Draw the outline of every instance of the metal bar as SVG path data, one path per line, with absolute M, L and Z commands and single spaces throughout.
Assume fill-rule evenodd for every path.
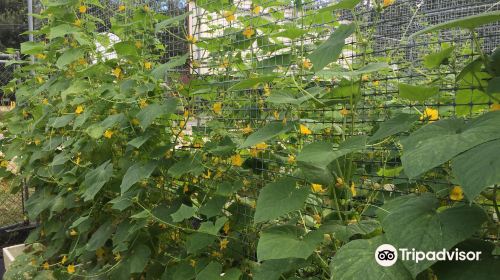
M 34 29 L 33 10 L 33 1 L 31 0 L 27 0 L 28 10 L 28 25 L 29 37 L 29 41 L 33 42 L 34 41 L 34 37 L 33 33 Z M 31 57 L 31 62 L 34 63 L 35 61 L 35 59 L 33 55 Z

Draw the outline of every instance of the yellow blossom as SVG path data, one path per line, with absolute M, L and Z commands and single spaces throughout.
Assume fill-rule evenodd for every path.
M 226 222 L 224 225 L 223 230 L 226 235 L 228 234 L 230 229 L 230 225 L 229 222 Z
M 320 184 L 313 184 L 315 183 L 311 184 L 311 189 L 312 187 L 313 192 L 317 193 L 321 193 L 325 191 L 323 188 L 324 187 Z
M 372 82 L 375 87 L 378 87 L 380 85 L 380 81 L 379 80 L 375 80 Z
M 279 116 L 280 118 L 279 113 L 278 111 L 274 111 L 273 114 L 274 118 L 277 120 L 279 120 Z
M 34 140 L 34 144 L 37 146 L 41 144 L 41 140 L 37 138 L 35 139 Z
M 147 100 L 145 99 L 140 99 L 139 102 L 139 107 L 142 109 L 148 106 Z
M 84 107 L 82 105 L 78 105 L 76 109 L 75 110 L 75 114 L 79 115 L 80 114 L 83 112 L 84 112 Z
M 85 58 L 82 58 L 78 59 L 78 64 L 81 65 L 86 65 L 87 64 L 87 60 Z
M 268 146 L 266 143 L 262 142 L 263 143 L 256 144 L 255 147 L 256 149 L 263 150 L 267 148 Z
M 289 155 L 287 161 L 289 164 L 294 164 L 296 161 L 296 159 L 294 155 Z
M 270 88 L 268 84 L 265 84 L 264 87 L 263 92 L 264 90 L 264 95 L 267 96 L 269 96 L 271 92 Z
M 80 19 L 76 19 L 73 24 L 78 27 L 80 27 L 82 22 L 81 21 Z
M 500 105 L 499 103 L 495 103 L 491 105 L 490 110 L 493 111 L 499 111 L 500 109 Z
M 150 70 L 152 67 L 152 63 L 150 62 L 144 62 L 144 68 L 148 70 Z
M 240 167 L 241 165 L 242 167 L 243 161 L 243 160 L 239 154 L 237 154 L 231 157 L 231 161 L 232 165 Z
M 4 167 L 3 168 L 7 167 L 9 163 L 7 162 L 9 161 L 4 160 L 0 162 L 0 167 Z
M 190 266 L 195 267 L 196 265 L 196 260 L 192 259 L 190 261 Z
M 207 173 L 202 175 L 204 177 L 202 178 L 209 179 L 210 179 L 211 175 L 211 171 L 209 170 L 207 170 Z
M 137 41 L 135 42 L 135 46 L 137 49 L 141 49 L 142 47 L 142 42 L 141 41 Z
M 253 157 L 258 157 L 258 153 L 259 151 L 257 149 L 253 148 L 249 150 L 250 155 Z
M 241 129 L 241 131 L 245 134 L 249 134 L 253 132 L 253 129 L 249 126 L 251 125 L 247 125 L 246 127 Z
M 335 186 L 339 188 L 342 188 L 344 186 L 344 182 L 343 178 L 339 177 L 336 178 L 336 182 Z
M 187 35 L 186 38 L 187 42 L 194 44 L 198 41 L 197 40 L 193 35 Z
M 353 197 L 357 195 L 356 187 L 355 186 L 354 182 L 351 182 L 351 184 L 350 189 Z
M 136 118 L 135 118 L 131 120 L 132 125 L 138 126 L 140 123 L 140 121 Z
M 122 74 L 122 72 L 121 68 L 117 67 L 112 71 L 112 73 L 116 78 L 120 78 Z
M 213 106 L 213 110 L 215 114 L 220 114 L 222 110 L 222 103 L 220 102 L 216 102 L 218 103 L 214 103 Z
M 261 6 L 256 5 L 255 7 L 254 5 L 252 12 L 255 14 L 259 14 L 261 12 L 262 8 Z
M 119 252 L 114 255 L 114 260 L 116 261 L 120 261 L 121 259 L 121 255 Z
M 45 59 L 47 56 L 45 54 L 41 53 L 37 54 L 34 56 L 38 59 Z
M 320 215 L 319 214 L 315 214 L 312 216 L 316 224 L 321 224 L 321 220 L 322 220 Z
M 349 109 L 348 111 L 345 107 L 340 110 L 340 114 L 344 117 L 346 117 L 349 113 Z
M 235 20 L 236 18 L 234 14 L 234 12 L 230 11 L 225 11 L 223 14 L 224 18 L 229 22 L 231 22 Z
M 49 268 L 50 267 L 48 262 L 44 262 L 42 266 L 44 270 L 48 270 Z
M 118 11 L 122 12 L 126 10 L 126 6 L 125 5 L 121 5 L 118 7 Z
M 312 134 L 312 131 L 306 126 L 302 124 L 301 123 L 299 128 L 300 130 L 300 134 L 304 135 L 308 135 Z
M 144 9 L 145 12 L 149 12 L 150 10 L 149 6 L 148 5 L 144 5 L 143 9 Z
M 72 265 L 68 265 L 67 270 L 68 273 L 71 274 L 75 273 L 75 266 L 71 264 Z
M 228 68 L 230 65 L 229 60 L 226 58 L 224 58 L 220 66 L 222 68 Z
M 63 258 L 62 258 L 60 263 L 63 264 L 65 264 L 67 261 L 67 256 L 65 255 L 64 254 Z
M 49 102 L 50 101 L 46 98 L 45 97 L 42 101 L 42 104 L 47 105 Z
M 87 9 L 87 7 L 83 5 L 82 4 L 79 8 L 79 12 L 83 14 L 84 13 L 86 13 Z
M 255 34 L 255 30 L 250 26 L 246 27 L 242 33 L 247 39 L 249 39 Z
M 439 114 L 438 110 L 432 108 L 426 107 L 423 114 L 420 118 L 420 120 L 428 120 L 429 122 L 433 122 L 439 119 Z
M 45 81 L 44 80 L 42 77 L 38 76 L 36 78 L 37 83 L 41 84 Z
M 220 241 L 220 250 L 226 249 L 227 248 L 227 244 L 230 242 L 226 239 L 224 239 Z
M 113 131 L 108 129 L 108 130 L 105 131 L 103 135 L 104 135 L 105 138 L 111 139 L 114 133 Z
M 74 236 L 73 237 L 78 235 L 78 233 L 75 229 L 71 229 L 70 234 L 69 232 L 70 236 Z
M 183 188 L 183 193 L 187 193 L 189 191 L 189 187 L 188 184 L 185 184 Z
M 463 200 L 464 196 L 464 194 L 462 188 L 459 186 L 454 186 L 450 192 L 450 194 L 449 196 L 451 200 L 458 201 Z
M 302 68 L 307 69 L 308 69 L 308 70 L 312 68 L 313 66 L 312 62 L 308 59 L 303 59 L 302 62 Z
M 367 75 L 362 75 L 362 76 L 361 80 L 365 82 L 369 81 L 369 76 Z
M 222 257 L 222 254 L 220 252 L 214 251 L 213 251 L 211 255 L 214 257 L 218 258 Z
M 396 0 L 384 0 L 383 2 L 383 6 L 384 8 L 389 6 L 395 3 Z
M 96 255 L 98 259 L 99 257 L 99 259 L 103 257 L 105 253 L 105 250 L 101 247 L 96 250 Z

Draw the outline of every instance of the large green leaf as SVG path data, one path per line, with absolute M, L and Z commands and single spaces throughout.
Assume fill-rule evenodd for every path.
M 410 196 L 406 200 L 391 206 L 387 207 L 388 214 L 382 219 L 382 224 L 386 237 L 390 244 L 398 248 L 414 248 L 420 251 L 436 251 L 444 249 L 449 249 L 458 243 L 472 236 L 481 226 L 486 221 L 487 217 L 483 209 L 475 205 L 462 205 L 438 211 L 439 202 L 435 196 L 427 193 L 420 196 Z M 424 270 L 432 265 L 435 261 L 424 260 L 420 262 L 403 262 L 414 277 Z
M 263 76 L 254 78 L 250 78 L 240 81 L 229 88 L 229 90 L 242 90 L 252 88 L 257 85 L 263 83 L 265 83 L 273 81 L 276 77 L 275 75 L 269 75 L 267 76 Z
M 140 162 L 133 165 L 129 167 L 124 176 L 121 183 L 120 187 L 122 195 L 129 190 L 132 185 L 144 179 L 148 178 L 157 167 L 157 162 L 153 161 L 150 161 L 145 163 Z
M 148 128 L 158 117 L 174 113 L 177 106 L 178 100 L 174 98 L 170 98 L 165 103 L 161 104 L 153 104 L 149 105 L 140 111 L 136 116 L 139 121 L 141 126 L 144 130 Z
M 128 260 L 129 267 L 130 271 L 131 274 L 136 273 L 142 273 L 144 270 L 150 259 L 151 251 L 149 247 L 143 244 L 141 244 L 134 246 L 134 247 L 130 252 L 130 256 Z
M 389 65 L 386 63 L 371 63 L 365 66 L 364 66 L 359 69 L 351 71 L 343 71 L 324 69 L 315 74 L 320 78 L 324 79 L 329 80 L 333 78 L 346 77 L 356 77 L 362 75 L 380 71 L 383 70 L 389 69 Z
M 63 24 L 50 28 L 49 35 L 50 36 L 48 36 L 50 40 L 60 37 L 62 37 L 68 34 L 71 34 L 76 32 L 80 29 L 76 27 L 68 24 Z
M 399 96 L 403 98 L 407 99 L 411 101 L 417 101 L 422 102 L 438 94 L 439 94 L 439 87 L 430 87 L 418 85 L 413 85 L 405 84 L 401 83 L 400 85 L 399 83 Z
M 463 153 L 452 160 L 452 171 L 462 188 L 464 192 L 471 201 L 487 187 L 500 183 L 500 158 L 499 154 L 500 148 L 500 139 L 499 139 L 479 145 Z
M 341 247 L 335 255 L 330 263 L 331 280 L 362 280 L 366 279 L 375 280 L 410 280 L 414 278 L 411 275 L 403 265 L 401 261 L 396 262 L 393 266 L 387 267 L 380 266 L 376 261 L 374 256 L 377 247 L 385 243 L 386 243 L 382 235 L 371 239 L 360 239 L 352 241 Z
M 114 230 L 111 219 L 107 221 L 107 222 L 103 224 L 93 233 L 91 238 L 89 240 L 86 245 L 86 249 L 89 251 L 94 251 L 98 249 L 99 248 L 103 247 L 106 242 L 111 236 Z
M 302 259 L 297 259 L 289 258 L 287 259 L 283 259 L 269 260 L 265 261 L 260 265 L 254 268 L 252 272 L 254 280 L 276 280 L 281 279 L 280 276 L 284 273 L 294 270 L 298 269 L 299 267 L 307 265 L 306 261 Z
M 43 52 L 45 45 L 41 42 L 33 42 L 27 41 L 29 42 L 24 42 L 20 44 L 22 54 L 33 55 Z
M 316 166 L 324 168 L 336 159 L 340 157 L 356 151 L 358 151 L 364 148 L 366 143 L 366 136 L 356 136 L 348 139 L 341 143 L 337 149 L 333 151 L 333 144 L 326 142 L 316 142 L 306 145 L 301 151 L 297 157 L 297 161 L 301 164 L 310 165 Z
M 309 188 L 303 187 L 298 187 L 296 180 L 289 178 L 284 178 L 268 184 L 261 190 L 257 201 L 256 210 L 254 217 L 254 222 L 257 223 L 268 221 L 278 218 L 283 215 L 302 208 L 309 194 Z
M 177 162 L 168 170 L 168 174 L 175 178 L 180 178 L 182 175 L 190 173 L 196 176 L 202 174 L 205 168 L 204 167 L 201 163 L 197 157 L 191 158 L 193 157 L 187 157 Z
M 403 148 L 403 154 L 401 158 L 406 175 L 410 178 L 414 178 L 431 169 L 450 160 L 455 156 L 476 146 L 485 142 L 500 138 L 500 131 L 497 124 L 500 123 L 500 111 L 485 114 L 468 122 L 462 119 L 448 119 L 439 121 L 426 125 L 401 141 Z
M 363 220 L 358 222 L 345 225 L 337 221 L 327 222 L 318 229 L 324 233 L 333 234 L 334 238 L 344 242 L 348 242 L 351 237 L 358 234 L 363 235 L 369 234 L 373 232 L 377 229 L 381 227 L 379 222 L 376 220 Z
M 408 131 L 415 122 L 419 119 L 419 115 L 401 113 L 390 119 L 383 122 L 380 126 L 376 133 L 369 138 L 369 142 L 372 143 L 379 140 L 399 133 Z
M 500 11 L 494 11 L 466 17 L 450 21 L 435 25 L 431 26 L 413 34 L 409 37 L 412 37 L 427 33 L 433 32 L 444 29 L 454 28 L 473 29 L 479 26 L 500 21 Z
M 83 49 L 79 48 L 73 48 L 64 52 L 58 59 L 56 63 L 56 66 L 61 69 L 64 67 L 81 58 L 83 58 L 85 53 Z
M 247 138 L 241 146 L 242 149 L 248 147 L 253 146 L 260 143 L 265 142 L 279 135 L 287 132 L 296 126 L 294 123 L 290 123 L 284 124 L 281 122 L 272 122 L 255 132 L 249 136 Z
M 278 259 L 296 258 L 301 259 L 307 259 L 313 252 L 323 239 L 323 234 L 318 231 L 313 231 L 307 234 L 306 235 L 303 228 L 290 225 L 285 225 L 283 226 L 275 226 L 262 231 L 257 247 L 257 257 L 259 261 Z
M 155 32 L 157 33 L 169 27 L 179 25 L 180 22 L 185 20 L 186 18 L 190 13 L 185 13 L 177 16 L 171 17 L 156 24 L 155 28 Z
M 350 10 L 355 8 L 361 1 L 362 0 L 344 0 L 329 6 L 328 6 L 317 11 L 319 13 L 323 11 L 333 11 L 341 9 L 348 9 Z
M 166 63 L 160 65 L 155 68 L 151 73 L 151 75 L 157 79 L 162 79 L 165 77 L 165 73 L 172 70 L 177 67 L 181 66 L 185 64 L 189 56 L 187 54 L 177 57 L 171 58 L 171 60 Z
M 90 125 L 86 130 L 87 134 L 93 138 L 96 139 L 101 138 L 106 129 L 108 129 L 121 122 L 125 119 L 124 115 L 120 113 L 121 114 L 116 114 L 108 116 L 108 117 L 101 122 L 96 124 Z
M 181 205 L 177 211 L 171 215 L 173 222 L 180 222 L 184 220 L 188 219 L 194 216 L 197 210 L 197 208 L 195 207 L 186 206 L 185 204 L 181 204 Z
M 109 160 L 99 166 L 86 174 L 85 179 L 82 185 L 84 192 L 82 196 L 84 199 L 84 201 L 88 201 L 92 200 L 95 196 L 102 188 L 111 178 L 113 174 L 113 165 Z
M 355 29 L 355 24 L 351 24 L 347 25 L 341 25 L 338 29 L 334 31 L 330 37 L 313 51 L 307 58 L 313 63 L 313 70 L 317 72 L 323 69 L 327 65 L 332 62 L 337 60 L 340 55 L 345 44 L 345 40 L 354 33 Z
M 202 249 L 205 248 L 214 242 L 217 236 L 205 233 L 199 233 L 197 232 L 187 236 L 186 241 L 186 249 L 189 254 L 196 253 Z
M 469 88 L 465 90 L 457 90 L 455 97 L 455 104 L 456 102 L 455 112 L 457 116 L 467 116 L 472 113 L 476 113 L 489 108 L 488 102 L 490 101 L 490 97 L 482 91 L 477 89 L 470 90 Z
M 427 55 L 424 57 L 423 62 L 424 66 L 431 69 L 434 68 L 438 67 L 442 64 L 445 63 L 452 54 L 455 48 L 454 46 L 447 46 L 438 52 Z

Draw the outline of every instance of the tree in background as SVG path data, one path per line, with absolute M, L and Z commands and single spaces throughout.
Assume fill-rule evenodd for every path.
M 7 48 L 19 48 L 21 42 L 25 41 L 24 36 L 19 35 L 23 32 L 27 30 L 27 9 L 25 0 L 0 0 L 0 51 L 3 51 Z

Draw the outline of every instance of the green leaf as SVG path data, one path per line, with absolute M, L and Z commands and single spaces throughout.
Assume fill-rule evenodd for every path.
M 354 33 L 355 29 L 355 24 L 350 24 L 348 25 L 342 25 L 336 30 L 332 34 L 329 38 L 308 56 L 308 58 L 313 64 L 313 68 L 315 72 L 322 70 L 325 66 L 334 61 L 336 61 L 341 53 L 345 43 L 345 39 L 346 39 Z
M 228 219 L 225 217 L 221 217 L 216 220 L 215 223 L 209 221 L 201 223 L 200 228 L 197 230 L 201 233 L 204 233 L 216 236 L 221 229 L 227 221 Z
M 284 178 L 268 184 L 261 190 L 257 201 L 256 210 L 254 217 L 254 223 L 259 223 L 275 219 L 294 211 L 302 208 L 309 194 L 309 189 L 306 187 L 298 187 L 296 180 L 289 178 Z
M 452 54 L 455 48 L 454 46 L 450 46 L 444 48 L 438 52 L 427 55 L 424 57 L 423 62 L 424 66 L 430 69 L 432 69 L 438 67 L 444 63 Z
M 500 21 L 500 11 L 496 11 L 492 12 L 488 12 L 476 15 L 465 17 L 435 25 L 431 26 L 413 34 L 409 37 L 419 36 L 419 35 L 433 32 L 444 29 L 456 28 L 469 29 L 473 29 L 479 26 Z
M 172 17 L 171 17 L 156 24 L 155 29 L 155 33 L 161 32 L 162 30 L 167 28 L 168 27 L 175 26 L 179 25 L 180 22 L 185 20 L 190 13 L 185 13 L 180 15 Z
M 262 231 L 257 247 L 257 257 L 259 261 L 278 259 L 296 258 L 301 259 L 307 259 L 313 252 L 323 239 L 323 234 L 318 231 L 313 231 L 307 234 L 306 235 L 303 228 L 290 225 L 284 225 L 282 226 L 275 226 Z
M 399 96 L 403 98 L 407 99 L 411 101 L 417 101 L 422 102 L 438 94 L 439 94 L 439 87 L 429 87 L 418 85 L 411 85 L 400 83 L 399 86 Z
M 196 176 L 202 174 L 204 170 L 204 167 L 200 162 L 198 158 L 195 158 L 187 157 L 177 162 L 172 166 L 168 169 L 168 174 L 177 179 L 186 174 L 192 174 Z
M 239 148 L 244 148 L 248 147 L 253 146 L 260 143 L 265 142 L 281 134 L 285 133 L 289 131 L 296 126 L 294 123 L 288 122 L 287 124 L 283 124 L 283 122 L 273 122 L 268 124 L 264 127 L 253 133 L 249 136 L 247 138 L 244 142 Z
M 401 261 L 396 262 L 393 266 L 387 267 L 381 267 L 375 260 L 374 254 L 379 245 L 386 243 L 382 236 L 379 236 L 371 239 L 360 239 L 352 241 L 341 247 L 337 252 L 330 263 L 331 280 L 357 280 L 366 279 L 367 275 L 369 275 L 369 279 L 386 280 L 412 280 L 413 278 L 406 268 L 403 265 Z
M 403 169 L 403 167 L 397 167 L 393 168 L 381 168 L 377 171 L 377 175 L 379 176 L 386 177 L 394 177 L 398 176 Z
M 297 162 L 303 164 L 307 165 L 311 165 L 324 168 L 336 159 L 340 157 L 356 151 L 358 151 L 364 148 L 366 144 L 367 136 L 355 136 L 348 139 L 341 143 L 338 148 L 334 152 L 332 143 L 324 142 L 316 142 L 306 145 L 298 155 L 297 158 Z
M 244 185 L 242 181 L 236 181 L 234 182 L 223 182 L 219 185 L 215 194 L 215 195 L 226 196 L 226 197 L 232 195 L 244 187 Z
M 412 126 L 419 119 L 419 115 L 401 113 L 390 119 L 383 122 L 380 126 L 376 133 L 372 135 L 369 139 L 369 143 L 373 143 L 379 140 L 399 133 L 408 131 Z
M 61 128 L 66 126 L 73 121 L 74 117 L 74 115 L 70 114 L 69 115 L 65 115 L 49 120 L 48 126 L 55 128 Z
M 212 261 L 202 270 L 197 274 L 196 279 L 197 280 L 221 280 L 222 265 L 216 262 Z
M 481 90 L 474 89 L 472 90 L 468 89 L 466 90 L 460 90 L 456 92 L 455 101 L 456 105 L 455 112 L 457 116 L 467 116 L 472 113 L 476 113 L 489 108 L 488 102 L 490 101 L 490 97 Z
M 341 9 L 346 9 L 351 10 L 355 8 L 361 1 L 362 0 L 342 0 L 344 1 L 339 1 L 339 2 L 330 6 L 328 6 L 317 11 L 320 13 L 323 11 L 333 11 Z
M 151 73 L 152 76 L 157 79 L 161 79 L 165 78 L 165 73 L 177 67 L 184 65 L 189 57 L 188 54 L 187 54 L 177 57 L 171 58 L 171 60 L 164 64 L 162 64 L 156 67 Z
M 359 69 L 351 71 L 342 71 L 326 69 L 320 71 L 315 74 L 319 77 L 319 78 L 329 80 L 333 78 L 344 77 L 355 77 L 370 73 L 377 72 L 384 70 L 389 69 L 389 65 L 386 63 L 371 63 Z
M 111 236 L 114 230 L 111 219 L 107 221 L 107 222 L 103 224 L 93 233 L 91 238 L 90 239 L 87 243 L 85 248 L 89 251 L 95 251 L 99 248 L 103 247 L 106 242 Z
M 200 207 L 199 212 L 201 214 L 207 216 L 207 218 L 210 218 L 216 216 L 221 213 L 222 210 L 227 200 L 227 197 L 221 196 L 214 196 L 203 205 Z
M 177 106 L 178 100 L 173 98 L 167 100 L 164 104 L 151 104 L 146 107 L 139 112 L 136 117 L 140 122 L 141 127 L 145 130 L 152 124 L 155 119 L 159 117 L 164 115 L 168 115 L 174 113 Z
M 59 37 L 63 37 L 66 35 L 74 33 L 79 31 L 79 28 L 72 26 L 68 24 L 63 24 L 50 28 L 49 35 L 49 39 L 52 40 Z
M 464 205 L 448 208 L 442 211 L 436 211 L 439 206 L 439 202 L 434 195 L 427 193 L 420 196 L 410 196 L 407 200 L 388 210 L 389 214 L 384 217 L 382 224 L 386 237 L 390 244 L 398 248 L 414 248 L 419 251 L 436 251 L 450 248 L 473 235 L 487 219 L 486 213 L 479 207 L 475 205 Z M 424 270 L 432 265 L 435 261 L 424 260 L 420 262 L 403 262 L 414 277 Z
M 99 166 L 86 174 L 84 182 L 82 184 L 84 191 L 83 195 L 84 201 L 88 201 L 92 200 L 95 196 L 102 188 L 111 178 L 113 174 L 113 165 L 110 160 L 109 160 Z
M 137 137 L 128 142 L 127 144 L 137 149 L 138 149 L 146 142 L 151 138 L 151 135 L 143 135 L 138 137 Z
M 496 77 L 492 79 L 488 82 L 487 94 L 495 96 L 496 94 L 497 96 L 500 95 L 500 77 Z
M 342 224 L 337 221 L 332 222 L 328 222 L 322 225 L 318 230 L 324 233 L 329 234 L 333 234 L 333 237 L 344 242 L 348 242 L 351 237 L 355 235 L 367 235 L 373 232 L 377 229 L 381 227 L 379 222 L 375 220 L 363 220 L 356 223 L 346 225 Z
M 197 210 L 197 208 L 195 207 L 186 206 L 185 204 L 181 204 L 181 205 L 177 211 L 171 215 L 172 218 L 175 223 L 183 221 L 190 218 L 194 216 Z
M 500 139 L 496 140 L 479 145 L 461 154 L 452 160 L 451 165 L 453 174 L 458 181 L 469 200 L 474 200 L 483 190 L 489 186 L 500 183 L 500 158 L 498 155 L 498 151 L 500 151 Z
M 216 237 L 217 236 L 205 233 L 198 233 L 198 232 L 187 236 L 186 241 L 186 245 L 187 253 L 189 254 L 193 254 L 198 252 L 202 249 L 207 247 L 213 243 L 215 241 Z
M 131 186 L 141 180 L 149 178 L 152 173 L 157 167 L 157 162 L 151 161 L 145 163 L 139 162 L 129 167 L 124 176 L 122 182 L 120 186 L 121 192 L 122 195 L 129 190 Z
M 265 76 L 254 78 L 250 78 L 240 81 L 229 88 L 228 90 L 232 90 L 234 91 L 247 89 L 252 88 L 262 83 L 267 83 L 273 81 L 276 77 L 275 75 L 271 75 L 269 76 Z
M 112 127 L 116 124 L 119 123 L 124 120 L 124 115 L 122 114 L 114 114 L 116 115 L 111 115 L 101 122 L 97 124 L 94 124 L 90 126 L 86 129 L 87 134 L 93 138 L 96 139 L 100 138 L 106 130 Z
M 295 270 L 307 264 L 305 260 L 301 259 L 291 259 L 289 258 L 287 259 L 269 260 L 265 261 L 259 266 L 256 267 L 252 272 L 254 280 L 262 280 L 279 279 L 282 274 Z
M 81 58 L 83 58 L 85 53 L 83 49 L 79 48 L 73 48 L 64 52 L 58 59 L 56 63 L 56 66 L 60 69 L 61 69 L 77 60 Z
M 135 47 L 135 43 L 130 41 L 126 41 L 124 42 L 119 42 L 113 45 L 113 47 L 115 50 L 117 55 L 121 56 L 136 57 L 138 56 L 137 48 Z
M 43 52 L 43 51 L 45 47 L 43 43 L 41 42 L 33 42 L 27 41 L 29 42 L 24 42 L 20 44 L 21 52 L 22 54 L 33 55 Z
M 325 89 L 318 87 L 314 87 L 306 90 L 311 94 L 301 95 L 299 96 L 301 97 L 296 97 L 290 93 L 285 91 L 277 91 L 272 93 L 266 100 L 268 102 L 276 104 L 288 104 L 299 105 L 322 94 L 326 92 Z
M 500 138 L 500 131 L 497 124 L 500 123 L 500 111 L 485 114 L 468 122 L 462 119 L 448 119 L 439 121 L 426 125 L 401 141 L 403 148 L 403 154 L 401 158 L 406 175 L 410 178 L 414 178 L 425 172 L 450 160 L 455 156 L 476 146 L 486 142 Z
M 143 244 L 140 244 L 136 246 L 130 251 L 130 256 L 128 260 L 130 271 L 131 274 L 136 273 L 142 273 L 150 259 L 151 251 L 149 247 Z

